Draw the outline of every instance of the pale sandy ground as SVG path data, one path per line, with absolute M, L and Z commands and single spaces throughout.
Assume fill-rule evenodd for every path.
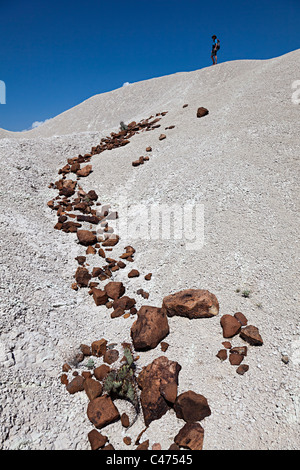
M 128 295 L 135 296 L 139 304 L 160 306 L 164 296 L 185 288 L 209 289 L 220 301 L 220 314 L 212 319 L 192 320 L 176 317 L 170 318 L 169 350 L 163 354 L 159 348 L 139 355 L 138 370 L 162 354 L 180 363 L 179 393 L 191 389 L 207 398 L 213 414 L 201 422 L 205 430 L 204 450 L 300 449 L 300 417 L 299 374 L 300 356 L 298 278 L 298 163 L 300 151 L 299 105 L 292 103 L 292 83 L 299 78 L 300 49 L 280 57 L 265 61 L 251 60 L 230 62 L 188 73 L 181 73 L 134 84 L 90 99 L 32 131 L 17 134 L 0 131 L 1 179 L 1 277 L 0 281 L 1 305 L 1 395 L 1 449 L 90 449 L 86 434 L 93 428 L 86 415 L 88 399 L 84 392 L 70 396 L 60 383 L 61 365 L 72 357 L 81 343 L 88 344 L 103 337 L 116 344 L 130 339 L 130 327 L 135 318 L 112 320 L 106 307 L 96 307 L 84 288 L 76 293 L 70 288 L 77 265 L 74 257 L 83 253 L 74 235 L 53 230 L 56 219 L 46 204 L 56 194 L 47 184 L 58 179 L 57 171 L 70 158 L 86 152 L 112 131 L 117 131 L 120 120 L 136 121 L 162 111 L 169 111 L 161 121 L 161 128 L 134 136 L 128 146 L 92 157 L 93 172 L 82 184 L 85 190 L 96 189 L 102 201 L 119 210 L 120 220 L 130 223 L 128 234 L 124 233 L 118 250 L 131 243 L 136 249 L 134 266 L 143 274 L 154 273 L 151 281 L 127 278 L 128 268 L 116 274 L 115 279 L 124 281 Z M 192 249 L 187 245 L 185 225 L 182 238 L 151 239 L 145 227 L 134 237 L 133 222 L 152 221 L 144 217 L 154 204 L 174 206 L 178 218 L 189 204 L 204 208 L 204 246 Z M 263 347 L 250 347 L 246 361 L 250 368 L 244 376 L 238 376 L 235 367 L 215 357 L 223 342 L 220 316 L 242 310 L 250 323 L 258 327 L 264 341 Z M 152 423 L 142 439 L 160 443 L 166 450 L 183 423 L 171 410 L 160 420 Z M 125 435 L 135 439 L 144 426 L 141 417 L 127 432 L 118 422 L 103 429 L 116 449 L 134 449 L 122 443 Z M 136 169 L 130 163 L 144 153 L 148 144 L 154 148 L 149 161 Z M 196 112 L 199 105 L 209 109 L 209 116 L 197 120 Z M 151 293 L 147 302 L 134 293 L 141 287 Z M 244 298 L 240 292 L 250 289 L 250 298 Z M 239 346 L 243 341 L 236 336 L 231 343 Z M 168 137 L 162 141 L 157 140 L 162 131 Z M 201 222 L 197 217 L 198 226 L 197 241 L 201 230 Z M 287 365 L 282 360 L 282 354 L 289 357 Z M 168 125 L 175 125 L 175 129 L 163 131 Z

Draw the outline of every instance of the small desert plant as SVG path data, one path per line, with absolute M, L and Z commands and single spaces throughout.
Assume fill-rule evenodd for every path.
M 250 297 L 250 290 L 247 290 L 247 289 L 243 291 L 242 294 L 243 297 L 248 298 Z
M 139 410 L 139 404 L 138 397 L 136 391 L 136 381 L 134 367 L 134 361 L 132 353 L 127 346 L 124 350 L 124 356 L 126 363 L 122 365 L 119 369 L 110 371 L 104 382 L 103 391 L 116 398 L 119 398 L 127 400 L 134 406 L 137 414 Z
M 93 359 L 91 358 L 89 358 L 87 363 L 86 366 L 88 369 L 93 369 L 95 367 L 95 363 Z

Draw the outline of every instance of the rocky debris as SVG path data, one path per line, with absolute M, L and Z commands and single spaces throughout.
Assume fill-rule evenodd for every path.
M 95 368 L 93 372 L 96 379 L 100 381 L 103 381 L 104 379 L 110 371 L 111 370 L 110 367 L 105 364 L 103 364 Z M 105 355 L 105 352 L 104 353 Z
M 118 410 L 109 396 L 105 395 L 104 396 L 98 397 L 90 401 L 87 408 L 87 414 L 88 418 L 97 429 L 100 429 L 120 419 L 120 416 Z
M 66 389 L 70 394 L 74 394 L 80 391 L 83 391 L 84 389 L 84 383 L 85 379 L 81 376 L 79 375 L 75 377 L 74 378 L 73 380 L 66 385 Z
M 104 355 L 106 351 L 107 347 L 107 342 L 105 339 L 102 339 L 92 342 L 91 347 L 91 355 L 98 357 L 100 357 Z
M 207 318 L 215 316 L 219 313 L 219 304 L 215 295 L 206 290 L 196 289 L 187 289 L 164 297 L 162 307 L 166 312 L 169 317 L 173 317 L 175 315 L 187 317 L 191 319 L 196 318 Z
M 88 230 L 77 230 L 77 235 L 79 243 L 84 246 L 93 245 L 97 243 L 97 237 L 95 233 Z
M 159 136 L 159 140 L 163 140 L 166 139 L 166 135 L 164 134 L 162 134 Z
M 240 337 L 246 341 L 251 345 L 259 346 L 263 345 L 263 341 L 261 336 L 260 336 L 258 328 L 252 325 L 249 325 L 242 329 L 240 333 Z
M 162 339 L 163 339 L 169 334 L 169 327 L 167 317 L 165 311 L 161 308 L 150 306 L 142 306 L 138 312 L 137 311 L 138 319 L 133 324 L 131 328 L 131 335 L 134 347 L 138 351 L 152 349 L 156 347 Z
M 92 429 L 88 434 L 88 439 L 91 446 L 91 450 L 97 450 L 104 446 L 108 440 L 108 438 L 95 429 Z
M 241 312 L 236 312 L 234 315 L 235 318 L 240 322 L 242 326 L 246 326 L 247 324 L 247 319 L 243 313 Z
M 196 392 L 190 390 L 180 394 L 176 399 L 174 405 L 174 409 L 176 413 L 177 418 L 183 419 L 187 422 L 191 422 L 200 421 L 207 417 L 211 415 L 211 411 L 206 398 L 203 395 L 195 393 Z
M 145 424 L 147 427 L 154 420 L 160 419 L 170 408 L 170 403 L 163 397 L 161 390 L 166 390 L 166 385 L 174 383 L 178 386 L 178 375 L 182 367 L 177 362 L 169 360 L 166 356 L 160 356 L 147 366 L 143 368 L 137 378 L 138 385 L 141 390 L 140 400 L 144 418 Z
M 170 345 L 166 342 L 161 342 L 160 347 L 161 345 L 161 350 L 164 352 L 166 352 L 169 346 Z
M 115 309 L 120 308 L 124 310 L 129 310 L 134 307 L 136 303 L 135 299 L 125 295 L 113 301 L 112 307 Z
M 77 176 L 82 177 L 87 177 L 92 171 L 92 165 L 86 165 L 86 166 L 76 171 Z
M 234 316 L 227 314 L 226 314 L 221 317 L 220 322 L 223 332 L 223 337 L 226 338 L 230 338 L 236 335 L 240 332 L 241 328 L 241 324 Z
M 92 288 L 92 293 L 94 301 L 97 306 L 104 305 L 108 302 L 108 296 L 105 290 L 102 290 L 98 288 Z
M 144 276 L 144 279 L 148 281 L 151 280 L 152 274 L 153 273 L 148 273 L 148 274 Z
M 249 370 L 249 366 L 245 364 L 241 364 L 236 370 L 236 372 L 240 375 L 242 375 Z
M 90 377 L 86 378 L 83 384 L 84 389 L 90 401 L 91 400 L 92 400 L 99 396 L 101 396 L 102 392 L 102 385 L 99 381 L 94 379 Z
M 149 440 L 147 440 L 137 446 L 136 450 L 140 451 L 143 450 L 148 450 L 149 446 Z
M 172 383 L 161 384 L 160 388 L 160 392 L 161 394 L 168 403 L 174 404 L 176 400 L 178 387 L 176 382 L 170 382 Z
M 119 353 L 118 350 L 114 349 L 108 349 L 104 355 L 103 360 L 105 362 L 108 364 L 111 364 L 117 361 L 119 357 Z
M 197 110 L 197 118 L 200 118 L 204 116 L 209 114 L 209 113 L 208 109 L 207 109 L 203 107 L 199 107 Z
M 219 350 L 216 356 L 217 357 L 221 360 L 223 361 L 227 359 L 228 356 L 227 351 L 226 349 L 223 349 Z
M 123 427 L 128 428 L 130 424 L 129 418 L 127 414 L 126 413 L 122 413 L 121 418 L 121 423 Z
M 123 296 L 125 292 L 125 288 L 122 282 L 120 282 L 112 281 L 105 285 L 104 289 L 108 297 L 114 300 L 118 299 Z
M 176 445 L 180 447 L 187 448 L 191 450 L 202 450 L 203 446 L 204 434 L 204 430 L 202 426 L 198 423 L 186 423 L 176 436 L 175 436 L 174 440 Z
M 139 277 L 140 274 L 138 270 L 137 269 L 133 269 L 128 273 L 128 277 L 130 278 Z
M 79 287 L 87 287 L 91 278 L 92 277 L 87 268 L 83 267 L 79 266 L 81 267 L 78 267 L 75 274 L 75 278 L 76 282 Z

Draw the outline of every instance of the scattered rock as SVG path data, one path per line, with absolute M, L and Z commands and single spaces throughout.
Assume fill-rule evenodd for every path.
M 94 425 L 98 430 L 116 421 L 120 418 L 119 412 L 111 399 L 108 395 L 103 395 L 105 396 L 95 398 L 89 402 L 87 410 L 87 414 L 88 418 Z
M 104 339 L 99 339 L 101 340 L 94 341 L 91 345 L 91 355 L 95 356 L 100 357 L 104 355 L 106 351 L 107 341 Z
M 133 324 L 131 328 L 131 335 L 134 346 L 137 351 L 152 349 L 156 347 L 162 339 L 163 339 L 169 334 L 169 327 L 167 317 L 165 311 L 160 308 L 149 306 L 142 306 L 138 312 L 137 311 L 138 319 Z
M 122 282 L 120 282 L 110 281 L 104 288 L 104 289 L 108 297 L 114 300 L 115 300 L 121 297 L 125 292 L 125 288 Z
M 103 358 L 103 361 L 109 364 L 111 364 L 117 361 L 119 357 L 119 353 L 118 350 L 114 349 L 108 349 L 105 354 Z
M 79 287 L 87 287 L 92 276 L 91 275 L 87 269 L 83 267 L 78 267 L 75 274 L 75 278 L 76 282 Z
M 241 364 L 236 370 L 236 372 L 240 375 L 242 375 L 249 370 L 249 366 L 245 364 Z
M 84 382 L 84 389 L 89 399 L 92 400 L 102 394 L 102 384 L 97 380 L 92 379 L 94 378 L 86 378 Z
M 174 383 L 178 386 L 178 375 L 182 367 L 177 362 L 169 360 L 166 356 L 160 356 L 147 366 L 143 368 L 137 378 L 138 385 L 142 391 L 140 398 L 145 424 L 147 426 L 154 420 L 160 419 L 170 408 L 170 403 L 167 402 L 161 393 L 161 386 L 164 386 L 169 383 Z
M 84 383 L 85 379 L 81 376 L 79 375 L 73 378 L 71 382 L 70 381 L 66 387 L 67 391 L 71 394 L 74 394 L 78 392 L 79 391 L 83 391 L 84 389 Z
M 97 243 L 97 238 L 96 234 L 90 231 L 86 230 L 77 230 L 77 234 L 78 240 L 80 244 L 85 246 L 92 245 Z
M 240 332 L 241 328 L 241 324 L 234 316 L 227 314 L 226 314 L 221 317 L 220 323 L 223 330 L 223 337 L 226 338 L 230 338 L 234 336 Z
M 199 423 L 186 423 L 183 427 L 175 437 L 174 440 L 177 445 L 181 447 L 187 448 L 191 450 L 202 450 L 203 446 L 204 434 L 204 430 Z
M 219 350 L 216 356 L 217 357 L 221 360 L 223 361 L 227 359 L 227 351 L 226 349 L 222 349 L 220 350 Z
M 196 289 L 187 289 L 164 297 L 162 308 L 166 310 L 168 316 L 172 317 L 175 315 L 187 317 L 191 319 L 194 318 L 206 318 L 216 316 L 219 312 L 219 304 L 215 295 L 206 290 Z
M 187 422 L 193 422 L 202 420 L 206 417 L 211 415 L 211 411 L 206 398 L 202 395 L 190 390 L 179 395 L 176 400 L 174 405 L 174 409 L 176 413 L 177 418 L 183 419 Z
M 263 341 L 261 336 L 260 336 L 258 328 L 252 325 L 249 325 L 242 329 L 240 333 L 240 337 L 252 345 L 259 346 L 263 345 Z
M 247 324 L 247 319 L 243 313 L 241 312 L 236 312 L 234 315 L 235 318 L 240 322 L 242 326 L 246 326 Z
M 91 450 L 97 450 L 105 445 L 108 439 L 107 437 L 103 435 L 95 429 L 94 429 L 88 433 L 88 439 L 91 446 Z
M 97 306 L 104 305 L 107 303 L 108 299 L 108 297 L 105 291 L 97 288 L 92 288 L 92 293 L 94 301 Z
M 207 109 L 203 107 L 199 107 L 197 111 L 197 117 L 200 118 L 208 114 L 209 114 L 209 113 L 208 109 Z
M 138 270 L 134 269 L 133 269 L 128 273 L 128 277 L 131 278 L 135 277 L 139 277 L 140 274 Z

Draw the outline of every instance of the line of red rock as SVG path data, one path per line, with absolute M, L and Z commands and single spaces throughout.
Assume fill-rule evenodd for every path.
M 86 264 L 86 256 L 80 256 L 76 258 L 79 265 L 74 276 L 76 282 L 71 285 L 73 289 L 88 287 L 96 305 L 105 305 L 113 310 L 111 317 L 137 315 L 137 319 L 131 326 L 131 339 L 135 351 L 144 351 L 155 348 L 160 344 L 162 351 L 166 351 L 168 344 L 162 341 L 169 333 L 168 317 L 179 315 L 192 319 L 213 317 L 219 313 L 219 304 L 215 295 L 205 290 L 197 289 L 189 289 L 164 297 L 161 307 L 144 305 L 137 312 L 135 299 L 125 295 L 126 289 L 122 282 L 109 281 L 102 290 L 98 288 L 99 281 L 109 280 L 114 272 L 127 266 L 124 261 L 133 262 L 135 250 L 132 246 L 127 246 L 119 261 L 107 256 L 106 251 L 111 251 L 119 241 L 119 237 L 108 224 L 108 220 L 116 219 L 118 214 L 110 211 L 109 205 L 102 205 L 100 213 L 97 208 L 100 204 L 95 190 L 85 193 L 75 180 L 65 178 L 68 173 L 74 173 L 78 180 L 89 175 L 92 170 L 91 164 L 81 167 L 81 163 L 88 163 L 93 155 L 128 144 L 131 136 L 140 131 L 156 129 L 159 117 L 167 112 L 157 114 L 153 121 L 147 120 L 130 123 L 127 130 L 117 133 L 111 133 L 111 137 L 104 138 L 98 146 L 92 148 L 91 153 L 68 160 L 68 164 L 59 170 L 62 178 L 49 186 L 58 190 L 60 195 L 48 202 L 48 206 L 57 212 L 58 220 L 54 228 L 67 232 L 76 232 L 78 243 L 86 248 L 86 254 L 97 254 L 107 262 L 103 267 L 94 267 L 91 274 Z M 190 390 L 177 396 L 178 376 L 181 366 L 175 361 L 169 361 L 166 356 L 161 356 L 142 369 L 137 379 L 138 386 L 141 391 L 140 400 L 146 429 L 153 420 L 160 419 L 170 408 L 174 409 L 177 417 L 185 421 L 185 425 L 175 437 L 170 449 L 186 448 L 199 451 L 203 447 L 204 430 L 199 422 L 211 414 L 206 398 Z M 88 356 L 102 357 L 105 363 L 91 371 L 85 371 L 80 375 L 74 370 L 71 382 L 68 376 L 71 372 L 71 366 L 64 364 L 61 380 L 70 394 L 85 390 L 89 398 L 88 417 L 95 427 L 89 434 L 88 438 L 92 449 L 110 450 L 114 447 L 107 442 L 108 438 L 102 435 L 98 430 L 119 419 L 124 427 L 130 426 L 127 415 L 121 417 L 110 396 L 103 394 L 103 381 L 110 370 L 109 366 L 119 358 L 119 352 L 103 338 L 89 346 L 81 344 L 78 363 Z M 136 441 L 137 450 L 147 449 L 150 441 L 138 442 L 142 432 Z M 100 226 L 100 230 L 86 230 L 82 228 L 83 222 Z M 244 350 L 231 348 L 231 355 L 246 355 Z M 226 314 L 221 320 L 224 336 L 228 323 Z M 197 118 L 208 114 L 208 110 L 198 108 Z M 138 277 L 141 273 L 133 268 L 127 277 Z M 247 341 L 249 337 L 244 327 L 240 335 Z M 140 289 L 136 292 L 148 299 L 148 293 Z M 131 439 L 127 436 L 124 442 L 130 445 Z M 146 281 L 151 279 L 151 272 L 145 276 Z M 163 140 L 166 136 L 162 133 L 158 139 Z M 82 214 L 77 215 L 71 211 L 78 211 Z M 151 146 L 145 150 L 151 152 Z

